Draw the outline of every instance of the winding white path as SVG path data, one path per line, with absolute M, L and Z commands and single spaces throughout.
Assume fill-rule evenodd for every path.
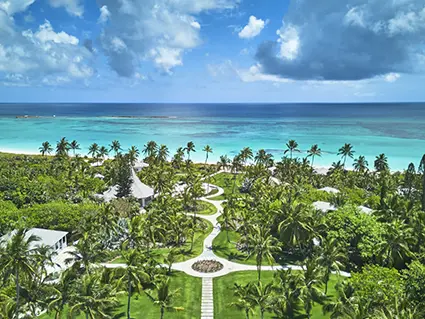
M 197 214 L 197 216 L 211 222 L 213 226 L 212 232 L 205 238 L 203 250 L 201 255 L 186 261 L 172 264 L 172 269 L 174 270 L 181 271 L 189 275 L 202 278 L 202 290 L 201 313 L 201 319 L 214 319 L 213 291 L 213 278 L 223 276 L 233 272 L 244 271 L 256 271 L 257 269 L 255 265 L 248 265 L 232 262 L 226 259 L 216 256 L 212 248 L 213 240 L 217 237 L 220 232 L 220 226 L 217 220 L 222 213 L 223 209 L 222 204 L 225 201 L 219 200 L 213 200 L 214 197 L 222 195 L 224 191 L 223 189 L 215 185 L 210 184 L 210 187 L 215 187 L 219 190 L 216 194 L 200 198 L 200 200 L 207 202 L 215 206 L 217 210 L 216 214 L 212 215 L 203 215 Z M 196 262 L 203 260 L 214 260 L 219 262 L 224 266 L 220 271 L 213 273 L 201 273 L 192 269 L 192 265 Z M 283 266 L 279 265 L 277 266 L 262 266 L 262 270 L 267 271 L 272 271 L 282 269 L 302 270 L 302 266 L 292 265 Z M 126 267 L 126 264 L 102 264 L 108 268 L 115 268 Z M 340 275 L 346 277 L 350 277 L 350 274 L 346 272 L 340 272 Z

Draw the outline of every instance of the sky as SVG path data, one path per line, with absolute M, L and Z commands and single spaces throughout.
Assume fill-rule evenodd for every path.
M 421 0 L 136 0 L 0 0 L 0 102 L 175 102 L 179 103 L 222 102 L 395 102 L 425 101 L 425 2 Z

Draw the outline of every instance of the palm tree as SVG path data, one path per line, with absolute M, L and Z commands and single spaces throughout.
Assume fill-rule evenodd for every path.
M 301 298 L 303 301 L 304 309 L 307 315 L 307 318 L 311 318 L 311 313 L 313 306 L 315 302 L 322 303 L 325 299 L 326 295 L 322 292 L 320 288 L 322 281 L 321 282 L 322 277 L 321 268 L 320 268 L 317 260 L 308 257 L 303 268 L 304 271 L 302 277 L 302 282 L 303 286 L 301 289 Z
M 274 291 L 273 283 L 271 282 L 265 285 L 264 286 L 260 280 L 259 282 L 251 284 L 250 294 L 249 296 L 253 303 L 260 308 L 260 318 L 263 319 L 265 311 L 270 311 L 272 308 L 271 301 L 272 303 L 272 295 Z
M 358 172 L 362 173 L 367 171 L 368 169 L 368 162 L 364 156 L 359 156 L 359 158 L 354 160 L 354 165 L 353 163 L 354 169 L 357 173 Z
M 140 152 L 136 146 L 131 146 L 129 150 L 128 151 L 128 157 L 130 162 L 133 167 L 136 161 L 139 156 Z
M 160 282 L 154 283 L 155 290 L 156 292 L 156 296 L 152 296 L 152 294 L 145 292 L 148 297 L 153 301 L 154 305 L 158 305 L 160 308 L 160 319 L 163 319 L 165 310 L 172 310 L 170 309 L 179 310 L 185 310 L 181 307 L 172 306 L 173 301 L 174 297 L 178 294 L 178 290 L 170 291 L 170 281 L 168 277 L 167 278 L 163 278 L 158 281 Z
M 277 297 L 273 303 L 273 309 L 278 318 L 302 318 L 301 314 L 302 308 L 301 290 L 302 284 L 300 274 L 293 273 L 291 269 L 287 270 L 279 270 L 275 272 L 274 276 L 276 285 L 275 284 L 275 288 L 277 293 Z
M 165 163 L 169 155 L 169 151 L 166 145 L 161 145 L 157 151 L 156 161 L 161 164 Z
M 65 264 L 73 264 L 73 268 L 78 271 L 82 269 L 87 273 L 89 272 L 91 266 L 97 262 L 99 262 L 104 254 L 102 243 L 94 238 L 93 239 L 93 234 L 89 234 L 88 232 L 84 232 L 82 236 L 74 246 L 76 249 L 67 253 L 71 256 L 65 260 Z
M 222 170 L 226 171 L 229 168 L 231 160 L 226 156 L 228 155 L 224 155 L 220 156 L 220 160 L 217 163 L 217 168 L 218 170 Z
M 172 164 L 174 168 L 180 169 L 181 166 L 183 162 L 184 156 L 184 151 L 182 147 L 180 147 L 176 150 L 176 154 L 174 155 L 172 160 Z
M 411 256 L 412 258 L 412 253 L 410 249 L 410 245 L 413 241 L 413 236 L 411 228 L 403 222 L 398 220 L 396 220 L 389 224 L 385 224 L 386 231 L 385 231 L 382 242 L 378 246 L 378 252 L 383 264 L 388 267 L 392 267 L 399 268 L 403 267 L 408 261 Z
M 258 275 L 258 281 L 262 280 L 261 279 L 261 267 L 264 259 L 267 261 L 269 265 L 273 265 L 275 261 L 273 254 L 279 251 L 280 249 L 277 245 L 276 239 L 270 234 L 270 228 L 265 225 L 261 226 L 257 225 L 253 225 L 247 239 L 247 246 L 249 253 L 247 259 L 254 255 L 256 258 L 256 263 Z
M 99 149 L 99 145 L 96 143 L 94 143 L 89 146 L 89 150 L 88 154 L 92 156 L 94 158 L 96 158 L 98 155 Z
M 289 203 L 282 203 L 282 212 L 285 217 L 283 221 L 279 223 L 278 228 L 279 233 L 282 240 L 286 243 L 293 247 L 297 247 L 301 249 L 303 243 L 312 238 L 314 231 L 311 225 L 314 225 L 311 210 L 302 203 L 298 203 L 296 200 Z
M 320 254 L 317 260 L 319 265 L 323 268 L 324 272 L 323 276 L 323 280 L 325 284 L 325 294 L 327 294 L 328 289 L 328 285 L 330 278 L 331 273 L 335 270 L 338 274 L 343 266 L 343 262 L 347 259 L 346 255 L 338 244 L 336 240 L 330 240 L 326 239 L 322 241 L 321 247 Z
M 378 156 L 376 156 L 376 159 L 374 163 L 375 170 L 378 172 L 382 172 L 390 170 L 389 169 L 388 160 L 386 156 L 383 153 Z
M 208 158 L 209 153 L 213 153 L 213 152 L 212 148 L 208 145 L 206 145 L 203 149 L 203 150 L 206 154 L 205 164 L 207 164 Z
M 422 210 L 425 211 L 425 154 L 424 154 L 421 160 L 419 167 L 419 172 L 422 173 Z
M 337 155 L 341 155 L 343 160 L 343 170 L 345 167 L 345 165 L 347 157 L 353 158 L 354 153 L 356 153 L 353 151 L 353 147 L 351 144 L 347 144 L 347 142 L 345 145 L 340 148 L 337 154 Z
M 315 156 L 321 157 L 322 153 L 321 149 L 319 148 L 317 144 L 315 144 L 306 152 L 308 153 L 307 157 L 311 157 L 312 158 L 311 165 L 312 170 L 314 165 L 314 160 Z
M 195 148 L 195 144 L 191 141 L 187 143 L 187 145 L 184 150 L 187 152 L 188 158 L 190 161 L 190 153 L 192 152 L 196 152 Z
M 235 192 L 237 177 L 238 172 L 242 169 L 243 166 L 242 165 L 241 159 L 239 155 L 236 155 L 233 159 L 231 165 L 231 172 L 233 175 L 233 182 L 232 193 L 234 193 Z
M 73 152 L 74 158 L 76 154 L 76 150 L 80 150 L 81 149 L 79 143 L 75 140 L 73 140 L 69 145 L 70 149 L 74 150 L 73 151 Z
M 261 165 L 269 167 L 272 166 L 273 158 L 272 154 L 268 154 L 264 149 L 260 149 L 257 153 L 254 159 L 254 161 L 257 165 Z
M 134 292 L 140 293 L 142 289 L 142 284 L 147 282 L 149 280 L 149 276 L 144 271 L 142 267 L 143 261 L 143 257 L 137 249 L 133 249 L 128 247 L 128 243 L 124 243 L 121 247 L 121 256 L 125 263 L 126 267 L 117 269 L 117 273 L 120 279 L 126 283 L 127 287 L 127 319 L 131 319 L 131 298 Z
M 146 157 L 150 157 L 151 158 L 155 157 L 155 155 L 158 149 L 158 144 L 154 141 L 150 141 L 145 145 L 144 145 L 142 152 Z
M 413 186 L 414 186 L 414 184 L 416 173 L 415 165 L 412 163 L 411 162 L 408 166 L 408 169 L 406 170 L 403 185 L 403 187 L 407 189 L 407 197 L 410 199 Z
M 288 153 L 289 151 L 290 155 L 290 159 L 292 159 L 293 153 L 294 152 L 300 152 L 300 150 L 298 148 L 298 143 L 294 140 L 290 140 L 286 145 L 287 149 L 284 152 L 284 154 Z
M 253 159 L 253 152 L 251 148 L 247 147 L 246 147 L 242 149 L 240 153 L 241 158 L 245 166 L 247 161 Z
M 69 142 L 67 141 L 65 137 L 64 137 L 59 141 L 57 142 L 56 151 L 56 155 L 59 156 L 67 156 L 70 148 Z
M 103 159 L 109 154 L 109 153 L 108 149 L 104 146 L 101 146 L 99 149 L 98 155 Z
M 365 318 L 363 317 L 355 317 L 356 305 L 359 301 L 355 293 L 354 287 L 352 285 L 349 281 L 344 281 L 336 285 L 337 296 L 336 301 L 332 301 L 327 303 L 323 306 L 323 313 L 330 313 L 330 319 L 351 318 L 355 319 L 358 318 Z
M 66 270 L 62 272 L 58 281 L 53 287 L 53 291 L 52 296 L 48 305 L 47 310 L 49 312 L 55 312 L 55 318 L 62 318 L 63 312 L 64 314 L 65 305 L 69 302 L 70 298 L 73 288 L 73 286 L 78 277 L 77 273 L 71 268 Z
M 84 274 L 81 278 L 76 281 L 75 288 L 71 294 L 69 300 L 69 310 L 68 314 L 69 318 L 73 318 L 80 313 L 84 313 L 86 319 L 109 318 L 116 310 L 119 307 L 120 303 L 117 297 L 118 295 L 117 289 L 113 283 L 106 284 L 102 282 L 102 272 L 97 271 L 91 274 Z
M 13 318 L 19 318 L 20 309 L 21 285 L 21 279 L 24 278 L 31 280 L 31 277 L 35 275 L 36 270 L 35 265 L 40 257 L 39 248 L 34 245 L 40 238 L 33 235 L 28 235 L 26 229 L 20 229 L 13 234 L 10 239 L 3 239 L 0 243 L 0 269 L 2 269 L 4 281 L 13 276 L 15 283 L 16 294 L 15 309 Z
M 115 156 L 117 156 L 120 151 L 121 150 L 122 150 L 120 142 L 117 140 L 113 140 L 111 144 L 109 145 L 110 147 L 110 151 L 114 151 L 115 152 Z
M 245 286 L 242 286 L 236 283 L 235 282 L 234 293 L 237 298 L 238 299 L 230 304 L 230 305 L 240 310 L 243 310 L 245 314 L 245 319 L 249 319 L 249 315 L 254 312 L 254 309 L 255 305 L 252 299 L 251 300 L 251 296 L 250 292 L 251 288 L 250 284 L 246 284 Z
M 44 141 L 46 142 L 43 142 L 41 147 L 39 147 L 39 150 L 43 157 L 46 154 L 52 154 L 50 153 L 54 150 L 53 149 L 51 145 L 48 141 Z

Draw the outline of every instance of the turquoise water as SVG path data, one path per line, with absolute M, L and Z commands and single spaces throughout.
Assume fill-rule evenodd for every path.
M 117 138 L 125 148 L 135 145 L 141 149 L 147 141 L 154 140 L 160 144 L 166 144 L 172 153 L 180 146 L 184 146 L 189 140 L 195 143 L 197 151 L 192 157 L 195 161 L 204 161 L 205 155 L 201 149 L 207 144 L 211 145 L 214 151 L 210 157 L 210 161 L 216 161 L 220 155 L 226 154 L 232 156 L 245 146 L 251 147 L 254 151 L 263 148 L 272 153 L 275 158 L 281 158 L 287 141 L 294 138 L 299 144 L 302 152 L 299 156 L 305 156 L 308 148 L 313 144 L 319 144 L 323 152 L 323 156 L 315 161 L 316 165 L 327 166 L 339 159 L 336 153 L 344 143 L 350 143 L 354 146 L 355 156 L 364 155 L 372 166 L 376 154 L 385 153 L 389 159 L 391 169 L 405 169 L 410 162 L 418 164 L 425 151 L 425 104 L 363 105 L 353 109 L 353 105 L 249 105 L 128 105 L 122 106 L 110 104 L 92 107 L 85 105 L 0 105 L 0 150 L 36 153 L 42 142 L 47 140 L 53 145 L 62 137 L 72 140 L 76 139 L 82 146 L 80 153 L 86 154 L 88 146 L 93 142 L 107 146 L 113 140 Z M 16 115 L 40 115 L 40 118 L 16 118 Z M 130 118 L 112 116 L 137 116 Z

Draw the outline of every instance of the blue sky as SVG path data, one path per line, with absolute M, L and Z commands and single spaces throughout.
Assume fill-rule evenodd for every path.
M 0 0 L 0 102 L 302 102 L 425 101 L 425 3 L 421 0 L 291 0 L 90 0 Z

